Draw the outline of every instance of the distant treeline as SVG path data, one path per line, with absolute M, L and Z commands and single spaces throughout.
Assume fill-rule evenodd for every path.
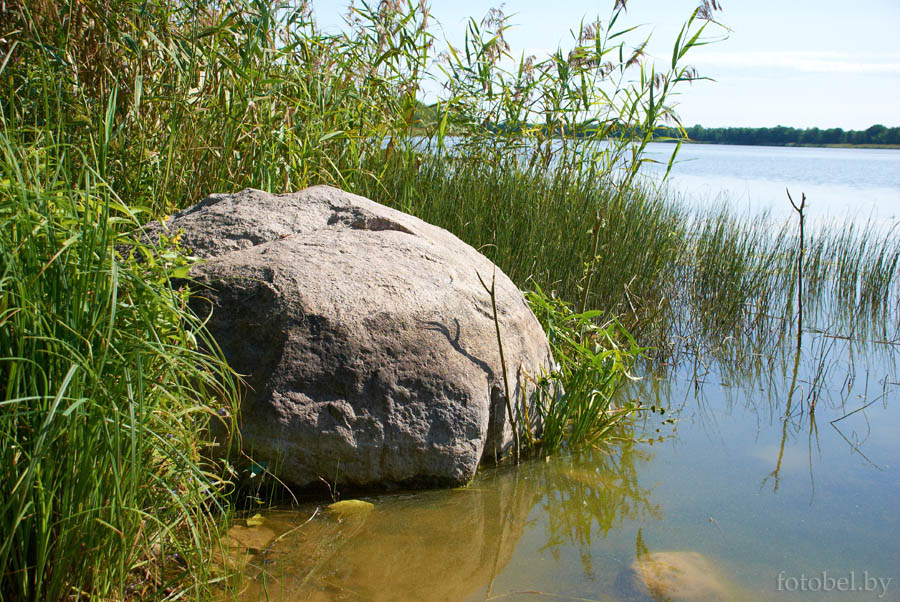
M 872 126 L 865 130 L 844 130 L 840 128 L 821 129 L 817 128 L 801 129 L 782 126 L 766 128 L 735 127 L 721 128 L 706 128 L 701 125 L 696 125 L 686 129 L 690 141 L 719 144 L 754 145 L 771 145 L 775 146 L 796 145 L 900 145 L 900 127 L 889 128 L 879 124 Z M 657 132 L 659 137 L 682 138 L 676 128 L 663 128 Z
M 689 141 L 716 144 L 788 146 L 794 145 L 819 146 L 900 146 L 900 127 L 890 128 L 877 123 L 865 130 L 845 130 L 841 128 L 822 129 L 818 128 L 801 129 L 782 126 L 757 128 L 745 127 L 707 128 L 701 125 L 695 125 L 686 129 Z M 551 127 L 539 124 L 513 125 L 506 123 L 488 123 L 483 126 L 494 134 L 519 135 L 524 128 L 538 129 L 546 136 L 580 138 L 596 136 L 599 131 L 590 123 L 583 123 L 576 127 L 568 126 Z M 424 133 L 435 130 L 442 119 L 439 106 L 418 102 L 412 121 L 415 127 L 419 127 Z M 640 128 L 614 127 L 604 131 L 603 136 L 620 136 L 624 134 L 640 138 L 644 135 Z M 683 135 L 677 128 L 661 127 L 654 132 L 655 139 L 682 139 Z M 456 130 L 452 122 L 447 131 L 451 133 Z

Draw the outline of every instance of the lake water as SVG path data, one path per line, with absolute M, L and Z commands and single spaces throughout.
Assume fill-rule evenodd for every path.
M 774 218 L 782 219 L 795 215 L 784 190 L 789 189 L 794 200 L 799 202 L 802 192 L 807 196 L 807 214 L 811 224 L 825 224 L 850 220 L 860 223 L 870 219 L 881 228 L 895 225 L 900 219 L 900 149 L 861 149 L 711 145 L 682 145 L 669 178 L 670 187 L 684 194 L 689 203 L 697 205 L 714 205 L 724 202 L 736 212 L 751 216 L 767 210 Z M 674 145 L 655 143 L 649 145 L 647 157 L 659 162 L 648 166 L 648 172 L 658 176 L 664 172 Z
M 699 363 L 658 378 L 649 375 L 622 393 L 670 408 L 665 417 L 652 416 L 639 425 L 642 441 L 481 472 L 469 487 L 454 490 L 405 493 L 367 497 L 375 508 L 338 519 L 315 504 L 267 512 L 261 526 L 237 525 L 232 543 L 248 562 L 243 600 L 647 600 L 655 597 L 632 586 L 636 572 L 657 570 L 681 584 L 685 599 L 764 600 L 900 600 L 900 412 L 897 344 L 871 343 L 868 347 L 824 333 L 806 335 L 800 355 L 787 348 L 735 373 Z M 692 146 L 684 147 L 674 180 L 696 203 L 712 202 L 717 190 L 729 190 L 728 199 L 752 212 L 765 207 L 789 217 L 776 188 L 806 191 L 813 212 L 824 206 L 833 217 L 873 217 L 889 225 L 900 200 L 900 151 Z

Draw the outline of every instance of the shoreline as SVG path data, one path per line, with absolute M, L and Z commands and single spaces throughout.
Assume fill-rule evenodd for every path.
M 900 149 L 900 144 L 851 144 L 847 143 L 833 144 L 816 144 L 796 143 L 774 144 L 770 143 L 764 144 L 739 144 L 720 142 L 689 140 L 685 139 L 681 140 L 663 139 L 651 141 L 655 143 L 674 143 L 681 142 L 685 144 L 691 144 L 721 146 L 750 146 L 783 148 L 787 147 L 818 148 L 868 149 L 883 149 L 896 150 Z

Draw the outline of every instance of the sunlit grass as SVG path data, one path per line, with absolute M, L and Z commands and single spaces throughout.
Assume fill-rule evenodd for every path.
M 749 348 L 774 349 L 795 330 L 798 241 L 797 225 L 762 215 L 751 221 L 735 215 L 725 206 L 695 210 L 683 200 L 637 182 L 625 196 L 564 171 L 533 173 L 511 166 L 495 168 L 433 156 L 414 155 L 390 160 L 379 183 L 353 181 L 353 190 L 447 228 L 491 258 L 523 289 L 543 288 L 574 304 L 582 300 L 587 270 L 593 270 L 588 308 L 616 318 L 659 361 L 670 361 L 687 348 L 738 362 Z M 833 224 L 809 233 L 804 260 L 805 328 L 832 328 L 861 337 L 897 338 L 900 238 L 871 226 Z M 591 230 L 598 216 L 602 225 L 595 257 Z
M 207 422 L 233 414 L 236 401 L 235 380 L 220 357 L 200 349 L 216 349 L 186 306 L 186 293 L 168 287 L 168 274 L 186 262 L 174 246 L 151 252 L 140 246 L 131 246 L 139 259 L 117 257 L 116 246 L 130 241 L 121 234 L 137 225 L 133 213 L 105 186 L 96 169 L 67 172 L 63 149 L 43 137 L 26 146 L 0 133 L 0 389 L 4 392 L 0 408 L 0 577 L 0 598 L 8 600 L 56 600 L 89 597 L 113 599 L 154 597 L 170 589 L 201 596 L 211 575 L 210 554 L 217 540 L 224 482 L 221 469 L 209 461 Z

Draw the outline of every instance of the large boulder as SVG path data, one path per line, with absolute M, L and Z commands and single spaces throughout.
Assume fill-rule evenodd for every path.
M 213 195 L 171 218 L 165 225 L 171 234 L 180 231 L 182 244 L 205 261 L 190 270 L 199 287 L 191 305 L 202 316 L 210 315 L 208 327 L 234 369 L 244 375 L 249 386 L 241 407 L 242 446 L 256 461 L 265 461 L 287 483 L 302 486 L 324 479 L 339 486 L 446 485 L 468 482 L 481 460 L 500 457 L 509 451 L 513 433 L 506 415 L 503 379 L 490 297 L 480 282 L 496 280 L 496 297 L 508 378 L 514 402 L 532 398 L 532 379 L 553 365 L 546 337 L 519 290 L 492 262 L 447 231 L 367 199 L 324 185 L 278 196 L 250 189 L 231 195 Z

